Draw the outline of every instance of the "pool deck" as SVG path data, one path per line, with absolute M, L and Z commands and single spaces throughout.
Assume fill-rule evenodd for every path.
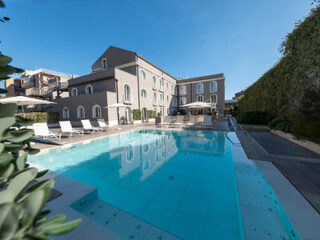
M 320 233 L 320 215 L 315 209 L 319 211 L 320 187 L 320 160 L 317 155 L 309 152 L 297 145 L 289 142 L 283 142 L 282 138 L 274 140 L 273 135 L 257 132 L 251 132 L 245 133 L 240 131 L 237 134 L 241 144 L 238 151 L 241 151 L 240 155 L 253 161 L 260 169 L 275 193 L 281 205 L 284 209 L 290 220 L 302 239 L 315 240 L 319 239 Z M 67 214 L 69 220 L 77 218 L 83 218 L 82 228 L 80 227 L 70 234 L 63 236 L 55 237 L 55 239 L 116 239 L 151 239 L 172 240 L 177 238 L 147 223 L 140 223 L 137 225 L 144 224 L 148 224 L 144 233 L 143 238 L 132 238 L 132 236 L 141 236 L 139 232 L 135 228 L 137 219 L 131 219 L 130 223 L 124 222 L 130 226 L 124 234 L 116 234 L 79 213 L 79 212 L 70 207 L 70 203 L 96 190 L 91 187 L 81 183 L 75 183 L 75 181 L 62 176 L 51 173 L 44 177 L 56 177 L 56 183 L 55 188 L 64 194 L 46 205 L 56 213 L 63 212 Z M 143 125 L 137 125 L 121 126 L 121 129 L 113 128 L 105 132 L 99 132 L 71 138 L 63 138 L 60 143 L 63 146 L 59 146 L 39 144 L 34 144 L 34 147 L 39 148 L 44 152 L 48 149 L 58 147 L 68 147 L 75 143 L 84 143 L 89 142 L 94 139 L 101 138 L 128 131 L 147 128 L 156 129 L 185 130 L 178 128 L 173 128 L 157 127 L 153 124 L 145 124 Z M 214 131 L 228 131 L 228 125 L 226 121 L 216 122 Z M 127 228 L 121 227 L 119 231 Z M 71 185 L 74 189 L 70 191 Z M 123 212 L 120 216 L 127 214 Z
M 319 239 L 320 233 L 320 156 L 313 152 L 287 140 L 266 131 L 239 131 L 237 135 L 249 159 L 253 159 L 263 173 L 265 177 L 272 187 L 291 221 L 298 231 L 303 237 L 302 239 Z

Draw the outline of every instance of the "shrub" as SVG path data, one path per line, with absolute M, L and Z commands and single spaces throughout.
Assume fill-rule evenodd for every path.
M 141 120 L 141 110 L 137 109 L 133 109 L 133 120 Z
M 34 121 L 35 122 L 39 122 L 39 123 L 43 122 L 52 123 L 57 123 L 59 120 L 59 113 L 55 112 L 27 112 L 29 113 L 25 113 L 25 117 Z M 21 113 L 19 113 L 15 115 L 17 116 L 21 116 L 22 118 L 23 114 Z
M 268 123 L 269 128 L 272 129 L 278 130 L 286 132 L 290 132 L 291 127 L 291 123 L 290 122 L 287 118 L 282 117 L 278 117 L 274 119 Z
M 267 113 L 266 112 L 258 111 L 251 111 L 249 112 L 239 112 L 233 116 L 236 118 L 236 119 L 238 123 L 243 124 L 266 124 L 268 123 L 270 119 Z
M 147 110 L 147 117 L 148 119 L 153 118 L 155 118 L 155 111 L 153 110 Z
M 31 124 L 31 120 L 23 118 L 19 116 L 14 117 L 17 107 L 15 104 L 2 104 L 0 107 L 0 157 L 1 161 L 0 168 L 0 214 L 1 218 L 0 223 L 0 239 L 48 239 L 51 234 L 57 235 L 66 233 L 72 231 L 81 223 L 81 218 L 70 222 L 66 222 L 66 216 L 61 214 L 47 218 L 50 211 L 43 209 L 50 196 L 54 183 L 54 179 L 39 180 L 38 178 L 46 174 L 47 170 L 38 172 L 37 168 L 29 167 L 26 162 L 28 154 L 35 154 L 40 151 L 31 147 L 30 143 L 30 139 L 34 132 L 30 129 L 21 129 L 20 127 Z M 17 127 L 18 130 L 11 128 L 13 126 Z

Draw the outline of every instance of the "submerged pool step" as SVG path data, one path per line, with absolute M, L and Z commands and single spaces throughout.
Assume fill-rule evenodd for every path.
M 83 198 L 77 201 L 70 206 L 75 209 L 84 215 L 103 226 L 114 233 L 125 239 L 130 239 L 146 240 L 150 239 L 161 240 L 178 240 L 180 239 L 172 235 L 167 232 L 160 229 L 137 218 L 111 205 L 104 201 L 97 198 L 97 193 L 98 192 L 94 191 Z

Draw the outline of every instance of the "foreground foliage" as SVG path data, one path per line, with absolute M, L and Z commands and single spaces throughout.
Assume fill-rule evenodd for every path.
M 267 72 L 256 82 L 245 91 L 245 96 L 239 102 L 239 108 L 241 112 L 258 110 L 268 112 L 273 118 L 280 117 L 289 121 L 291 125 L 290 131 L 296 136 L 307 138 L 320 143 L 320 44 L 320 7 L 317 6 L 304 21 L 297 24 L 293 32 L 289 33 L 281 48 L 283 56 L 279 62 Z
M 52 235 L 63 234 L 72 231 L 81 223 L 81 219 L 75 220 L 70 222 L 66 222 L 66 216 L 61 214 L 48 218 L 47 217 L 51 210 L 43 210 L 44 205 L 48 201 L 54 184 L 54 180 L 50 179 L 38 181 L 37 178 L 42 176 L 48 171 L 37 171 L 37 168 L 29 167 L 26 163 L 28 154 L 37 154 L 39 150 L 32 148 L 30 144 L 30 139 L 33 134 L 33 130 L 20 127 L 32 124 L 30 120 L 19 117 L 14 117 L 17 107 L 15 104 L 0 104 L 0 240 L 19 239 L 51 239 L 47 236 Z

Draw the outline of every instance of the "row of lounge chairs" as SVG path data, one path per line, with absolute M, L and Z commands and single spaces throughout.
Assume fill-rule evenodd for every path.
M 47 123 L 34 123 L 32 128 L 33 128 L 35 136 L 40 137 L 46 138 L 49 137 L 53 137 L 59 140 L 60 140 L 62 135 L 65 135 L 70 138 L 75 134 L 79 135 L 83 135 L 84 133 L 88 133 L 101 132 L 105 130 L 105 131 L 109 129 L 109 127 L 102 118 L 97 120 L 98 126 L 99 127 L 93 127 L 89 119 L 83 119 L 85 120 L 81 120 L 82 127 L 81 129 L 77 129 L 73 128 L 70 121 L 59 121 L 60 129 L 59 133 L 57 134 L 50 131 L 48 127 Z
M 213 119 L 211 115 L 201 115 L 197 116 L 165 116 L 162 122 L 156 125 L 159 127 L 163 126 L 166 127 L 195 128 L 212 128 L 213 126 Z

